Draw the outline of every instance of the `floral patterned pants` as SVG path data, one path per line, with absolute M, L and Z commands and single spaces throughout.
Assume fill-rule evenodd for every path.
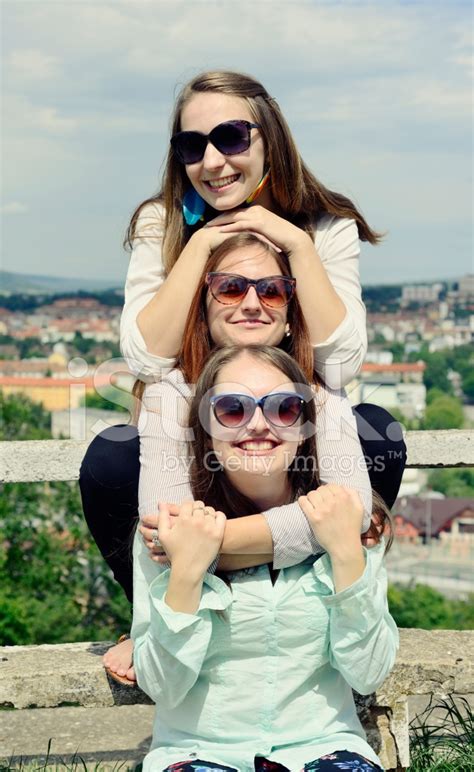
M 303 772 L 340 772 L 354 770 L 358 772 L 382 772 L 382 768 L 358 754 L 346 751 L 337 751 L 304 764 Z M 166 768 L 163 772 L 239 772 L 234 768 L 217 763 L 197 759 L 176 763 Z M 255 772 L 291 772 L 287 767 L 260 757 L 255 757 Z

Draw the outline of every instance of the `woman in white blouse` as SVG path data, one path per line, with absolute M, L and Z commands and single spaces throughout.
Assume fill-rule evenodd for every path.
M 360 239 L 375 244 L 380 238 L 349 199 L 324 187 L 308 170 L 300 156 L 278 104 L 254 78 L 231 72 L 209 72 L 196 77 L 185 86 L 178 98 L 172 122 L 172 138 L 160 194 L 142 203 L 132 218 L 128 236 L 133 249 L 125 291 L 125 303 L 121 325 L 121 348 L 132 371 L 144 381 L 159 381 L 163 368 L 171 368 L 182 345 L 188 311 L 210 252 L 232 234 L 250 230 L 288 254 L 291 272 L 297 281 L 299 299 L 313 349 L 316 373 L 329 387 L 339 389 L 358 373 L 366 351 L 365 309 L 361 297 L 358 263 Z M 80 481 L 86 519 L 101 551 L 128 595 L 132 599 L 130 563 L 123 548 L 137 515 L 138 443 L 131 430 L 113 429 L 96 438 L 84 460 Z M 366 430 L 365 454 L 370 458 L 384 457 L 384 462 L 371 465 L 372 484 L 390 506 L 395 499 L 404 463 L 404 440 L 387 439 L 386 428 L 394 422 L 384 410 L 363 406 L 362 421 Z
M 310 172 L 300 156 L 278 104 L 254 78 L 231 72 L 209 72 L 198 76 L 185 86 L 178 98 L 172 120 L 172 137 L 160 193 L 141 204 L 132 217 L 127 238 L 133 249 L 127 280 L 121 330 L 122 350 L 133 371 L 144 380 L 154 380 L 166 360 L 175 357 L 181 345 L 187 312 L 209 251 L 233 232 L 252 231 L 264 236 L 289 255 L 292 273 L 299 283 L 301 303 L 315 353 L 316 370 L 327 385 L 340 389 L 359 372 L 366 350 L 366 322 L 359 277 L 359 239 L 376 245 L 380 238 L 349 199 L 324 187 Z

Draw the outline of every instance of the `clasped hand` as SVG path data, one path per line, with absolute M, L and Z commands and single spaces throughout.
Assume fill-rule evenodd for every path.
M 220 215 L 211 220 L 204 226 L 203 231 L 216 229 L 227 237 L 234 233 L 245 232 L 250 232 L 254 233 L 278 249 L 283 251 L 290 256 L 295 252 L 302 249 L 314 249 L 314 245 L 310 237 L 305 231 L 259 205 L 254 205 L 247 208 L 231 210 Z
M 160 503 L 158 514 L 145 516 L 142 520 L 139 529 L 152 558 L 162 564 L 170 561 L 173 565 L 178 562 L 184 565 L 193 566 L 194 570 L 205 572 L 218 554 L 223 540 L 226 520 L 224 513 L 206 505 L 201 501 L 188 501 L 179 506 Z M 159 546 L 152 540 L 157 530 Z
M 350 554 L 353 549 L 361 548 L 361 530 L 364 512 L 362 503 L 358 492 L 353 489 L 333 484 L 319 486 L 321 487 L 299 498 L 298 502 L 308 521 L 317 540 L 331 557 Z

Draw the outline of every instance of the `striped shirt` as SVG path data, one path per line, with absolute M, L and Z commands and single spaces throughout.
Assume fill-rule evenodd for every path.
M 140 441 L 140 457 L 139 508 L 140 516 L 156 512 L 160 501 L 177 504 L 193 498 L 189 480 L 190 456 L 189 445 L 192 435 L 187 425 L 189 402 L 192 392 L 190 385 L 186 383 L 180 370 L 172 369 L 159 382 L 147 385 L 138 426 Z M 319 475 L 322 484 L 332 483 L 355 489 L 359 494 L 364 507 L 363 533 L 369 527 L 372 507 L 372 492 L 366 464 L 358 436 L 355 418 L 345 392 L 320 385 L 315 393 L 316 411 L 316 424 L 315 429 Z M 270 529 L 274 546 L 274 568 L 279 569 L 298 564 L 310 556 L 319 554 L 323 551 L 299 505 L 295 502 L 263 512 Z

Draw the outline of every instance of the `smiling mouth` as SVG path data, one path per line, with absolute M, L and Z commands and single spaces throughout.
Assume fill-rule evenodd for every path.
M 252 327 L 258 325 L 265 325 L 270 324 L 270 322 L 266 322 L 260 319 L 244 319 L 242 320 L 238 320 L 230 323 L 236 325 L 241 325 L 250 326 Z
M 217 191 L 227 187 L 235 182 L 240 178 L 240 174 L 237 174 L 225 177 L 215 180 L 204 180 L 205 185 L 209 187 L 212 191 Z
M 246 440 L 233 445 L 245 453 L 264 454 L 272 451 L 281 444 L 277 442 L 272 440 Z

